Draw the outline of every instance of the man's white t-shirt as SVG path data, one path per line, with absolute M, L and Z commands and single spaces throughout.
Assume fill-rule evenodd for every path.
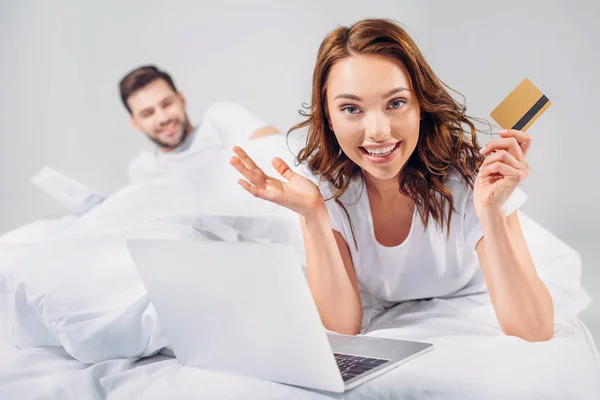
M 371 320 L 389 307 L 402 301 L 440 297 L 449 297 L 483 292 L 487 290 L 475 249 L 476 244 L 484 236 L 474 208 L 473 192 L 458 175 L 452 175 L 446 183 L 453 196 L 455 210 L 452 216 L 449 235 L 430 217 L 426 231 L 416 208 L 408 237 L 399 246 L 387 247 L 380 244 L 375 237 L 371 210 L 366 187 L 360 178 L 353 181 L 348 189 L 339 199 L 348 212 L 353 225 L 358 251 L 355 246 L 349 221 L 345 211 L 332 199 L 328 200 L 336 191 L 329 183 L 321 183 L 320 188 L 328 208 L 333 230 L 340 233 L 348 245 L 359 285 L 364 312 L 362 327 L 366 328 Z M 502 208 L 507 216 L 520 207 L 527 197 L 518 187 Z
M 151 181 L 163 177 L 168 173 L 188 166 L 190 161 L 198 157 L 201 152 L 206 150 L 230 148 L 236 144 L 248 140 L 253 132 L 267 125 L 266 123 L 238 104 L 230 102 L 218 102 L 210 106 L 205 113 L 201 123 L 179 147 L 169 152 L 163 153 L 155 149 L 151 151 L 144 150 L 129 163 L 129 177 L 131 183 Z

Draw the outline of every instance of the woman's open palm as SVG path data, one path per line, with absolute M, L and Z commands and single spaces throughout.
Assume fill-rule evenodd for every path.
M 305 216 L 314 211 L 319 206 L 323 199 L 317 186 L 312 182 L 306 178 L 292 171 L 286 163 L 279 158 L 274 158 L 272 164 L 275 169 L 287 182 L 274 178 L 265 174 L 245 152 L 239 147 L 234 147 L 233 150 L 236 156 L 232 157 L 230 164 L 244 176 L 247 180 L 241 179 L 237 181 L 244 189 L 256 197 L 275 203 Z

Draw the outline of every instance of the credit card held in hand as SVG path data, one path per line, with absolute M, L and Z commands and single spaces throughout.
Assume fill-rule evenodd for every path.
M 514 129 L 522 131 L 526 131 L 547 109 L 551 104 L 550 100 L 526 77 L 489 115 L 504 129 Z

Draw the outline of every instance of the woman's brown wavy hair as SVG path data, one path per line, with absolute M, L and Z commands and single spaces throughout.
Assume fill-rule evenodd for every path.
M 449 234 L 451 218 L 454 207 L 452 194 L 444 183 L 453 170 L 459 173 L 467 184 L 472 188 L 477 170 L 483 158 L 479 151 L 475 126 L 466 113 L 466 107 L 452 98 L 446 89 L 452 90 L 437 77 L 412 39 L 400 26 L 392 21 L 381 19 L 365 19 L 349 27 L 340 27 L 329 33 L 320 46 L 313 77 L 311 106 L 306 106 L 311 112 L 299 111 L 307 119 L 291 128 L 288 134 L 297 129 L 308 127 L 306 146 L 299 152 L 297 162 L 306 164 L 312 173 L 331 183 L 338 191 L 333 197 L 342 206 L 338 199 L 347 190 L 352 179 L 361 175 L 361 168 L 343 153 L 329 124 L 326 95 L 328 76 L 333 66 L 340 60 L 358 54 L 390 57 L 403 63 L 407 68 L 411 85 L 421 110 L 422 116 L 417 147 L 399 174 L 400 192 L 413 199 L 425 228 L 430 215 L 442 228 L 446 226 Z

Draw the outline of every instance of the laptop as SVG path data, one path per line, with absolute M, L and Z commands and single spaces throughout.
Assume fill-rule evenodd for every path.
M 297 254 L 293 247 L 284 244 L 248 243 L 213 241 L 175 241 L 151 239 L 129 239 L 126 244 L 176 357 L 181 365 L 246 376 L 307 388 L 341 393 L 396 367 L 432 349 L 432 344 L 419 342 L 337 334 L 326 331 L 321 321 Z

